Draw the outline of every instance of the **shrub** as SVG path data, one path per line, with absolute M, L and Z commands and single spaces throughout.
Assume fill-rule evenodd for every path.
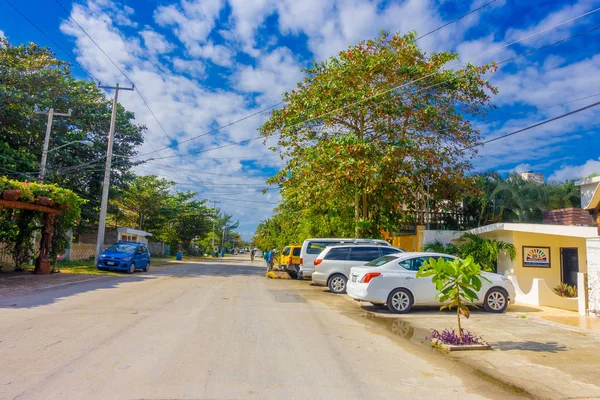
M 450 261 L 441 257 L 436 260 L 433 258 L 423 264 L 416 276 L 418 278 L 430 277 L 438 292 L 437 297 L 441 303 L 446 303 L 439 308 L 441 309 L 457 307 L 458 338 L 462 341 L 462 330 L 460 318 L 461 314 L 466 318 L 469 318 L 470 312 L 467 304 L 475 302 L 478 298 L 477 293 L 481 288 L 482 284 L 482 279 L 487 280 L 481 273 L 481 267 L 474 261 L 472 256 L 468 256 L 465 260 L 457 259 Z
M 443 329 L 441 333 L 438 330 L 432 329 L 431 339 L 439 339 L 442 343 L 450 345 L 467 345 L 478 344 L 487 345 L 488 343 L 484 341 L 481 337 L 469 331 L 462 329 L 462 335 L 457 334 L 454 329 L 451 330 L 447 329 Z
M 572 286 L 565 283 L 561 283 L 559 284 L 553 288 L 553 292 L 559 296 L 562 297 L 572 298 L 577 297 L 578 293 L 577 292 L 577 288 L 576 286 Z

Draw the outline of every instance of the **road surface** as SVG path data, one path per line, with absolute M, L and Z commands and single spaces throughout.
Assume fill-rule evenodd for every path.
M 344 296 L 336 296 L 305 281 L 268 280 L 261 262 L 238 261 L 181 264 L 157 268 L 147 273 L 114 277 L 94 277 L 90 280 L 0 299 L 0 399 L 392 399 L 470 399 L 515 397 L 491 380 L 483 380 L 444 357 L 393 335 L 391 331 L 366 318 L 359 308 Z

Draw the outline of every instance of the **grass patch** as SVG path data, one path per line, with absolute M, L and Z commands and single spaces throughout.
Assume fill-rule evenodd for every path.
M 62 273 L 77 274 L 104 275 L 122 275 L 124 274 L 119 272 L 113 271 L 101 271 L 97 269 L 94 263 L 94 259 L 89 260 L 61 260 L 57 262 L 56 269 Z

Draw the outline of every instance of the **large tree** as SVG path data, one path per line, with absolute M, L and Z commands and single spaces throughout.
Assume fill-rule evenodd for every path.
M 448 63 L 458 59 L 458 54 L 445 52 L 426 55 L 415 43 L 416 33 L 404 35 L 383 33 L 377 39 L 364 41 L 323 62 L 314 64 L 305 70 L 306 76 L 295 91 L 284 94 L 285 107 L 272 112 L 271 117 L 260 129 L 265 137 L 280 135 L 277 144 L 287 165 L 268 182 L 280 184 L 284 203 L 288 197 L 298 203 L 299 207 L 326 210 L 333 209 L 342 216 L 352 213 L 352 228 L 357 236 L 376 235 L 381 228 L 393 229 L 396 224 L 424 208 L 427 198 L 440 195 L 449 202 L 459 199 L 468 183 L 465 173 L 471 168 L 469 159 L 475 155 L 480 135 L 471 122 L 470 117 L 485 115 L 490 107 L 490 95 L 497 90 L 484 79 L 485 74 L 495 69 L 493 65 L 476 66 L 469 64 L 461 68 L 446 68 Z
M 35 114 L 36 107 L 42 110 L 52 107 L 60 113 L 72 108 L 72 117 L 54 117 L 51 134 L 45 182 L 54 183 L 70 189 L 86 198 L 99 199 L 101 194 L 106 148 L 112 104 L 94 83 L 73 78 L 67 62 L 57 59 L 50 49 L 31 43 L 25 45 L 13 46 L 4 38 L 0 38 L 0 172 L 18 179 L 35 180 L 39 169 L 47 119 L 46 115 Z M 112 163 L 111 188 L 123 187 L 133 176 L 131 169 L 135 164 L 129 157 L 137 154 L 136 148 L 143 143 L 144 126 L 134 124 L 134 115 L 119 105 L 118 109 L 113 149 L 115 156 Z M 99 205 L 98 201 L 90 201 L 82 207 L 82 224 L 97 224 Z M 92 147 L 74 144 L 52 151 L 62 145 L 84 139 L 94 142 Z

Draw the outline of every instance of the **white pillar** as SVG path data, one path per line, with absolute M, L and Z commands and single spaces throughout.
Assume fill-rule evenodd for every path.
M 586 316 L 588 307 L 588 300 L 587 293 L 588 295 L 587 284 L 587 274 L 579 272 L 577 275 L 577 283 L 578 313 L 582 316 Z
M 600 309 L 600 237 L 586 238 L 587 263 L 588 273 L 588 306 L 590 310 L 597 310 L 597 314 Z

